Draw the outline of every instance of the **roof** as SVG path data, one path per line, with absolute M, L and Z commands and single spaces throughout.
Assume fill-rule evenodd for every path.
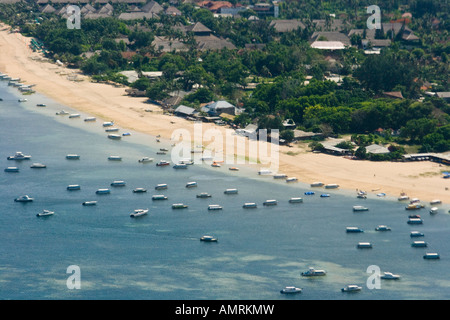
M 283 33 L 284 32 L 288 32 L 296 30 L 299 28 L 304 29 L 305 25 L 299 20 L 295 19 L 290 19 L 292 20 L 272 20 L 270 23 L 271 28 L 273 26 L 277 32 Z
M 383 154 L 390 153 L 389 149 L 387 149 L 387 148 L 377 144 L 373 144 L 365 147 L 367 152 L 369 153 L 376 154 Z
M 340 50 L 345 49 L 345 45 L 342 42 L 338 41 L 316 41 L 312 43 L 311 46 L 313 48 L 324 50 Z
M 164 52 L 169 52 L 174 50 L 177 51 L 186 51 L 189 49 L 187 45 L 182 42 L 176 39 L 171 39 L 164 37 L 155 36 L 154 40 L 151 45 L 154 45 L 155 49 Z
M 189 32 L 189 31 L 195 33 L 212 33 L 212 30 L 208 28 L 203 24 L 200 22 L 198 22 L 193 25 L 188 26 L 184 29 Z
M 188 107 L 184 105 L 179 105 L 175 110 L 176 113 L 180 113 L 186 115 L 193 115 L 198 112 L 193 108 L 189 107 Z
M 312 40 L 317 40 L 321 38 L 325 38 L 327 42 L 328 41 L 332 41 L 334 42 L 338 41 L 344 44 L 345 45 L 350 46 L 351 42 L 349 38 L 346 34 L 339 32 L 314 32 L 312 36 L 311 37 Z
M 388 97 L 400 99 L 403 99 L 403 95 L 402 95 L 401 91 L 397 91 L 395 92 L 383 92 L 384 95 Z
M 141 10 L 144 12 L 151 13 L 158 13 L 164 10 L 163 7 L 156 2 L 152 0 L 143 6 L 142 6 Z
M 155 13 L 151 12 L 132 12 L 130 13 L 121 13 L 118 18 L 122 20 L 135 20 L 147 18 L 153 18 L 158 16 Z
M 222 109 L 230 108 L 234 108 L 235 106 L 224 100 L 221 100 L 214 102 L 205 106 L 207 108 L 211 110 Z
M 198 49 L 202 51 L 209 50 L 220 50 L 224 48 L 231 49 L 236 49 L 235 45 L 229 41 L 225 39 L 216 37 L 217 36 L 211 35 L 207 35 L 209 36 L 195 36 L 195 40 L 196 40 Z
M 327 19 L 316 19 L 312 20 L 313 24 L 315 24 L 315 28 L 316 30 L 327 31 L 341 31 L 345 28 L 348 23 L 345 23 L 344 20 L 331 18 L 327 23 Z

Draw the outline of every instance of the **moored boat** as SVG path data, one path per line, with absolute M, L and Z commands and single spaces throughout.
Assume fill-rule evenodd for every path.
M 416 237 L 423 237 L 424 235 L 424 233 L 417 231 L 412 231 L 411 230 L 410 235 L 411 238 Z
M 148 191 L 144 188 L 139 188 L 141 187 L 133 189 L 133 193 L 145 193 Z
M 343 292 L 354 292 L 361 291 L 362 289 L 362 287 L 357 285 L 346 285 L 345 287 L 340 290 Z
M 306 271 L 301 273 L 302 276 L 307 277 L 321 276 L 325 276 L 326 275 L 326 271 L 324 270 L 315 270 L 315 269 L 311 267 Z
M 312 187 L 320 187 L 324 186 L 324 183 L 322 182 L 314 182 L 309 185 Z
M 70 113 L 69 118 L 80 118 L 81 115 L 79 114 L 71 114 Z
M 39 163 L 34 163 L 29 167 L 32 168 L 46 168 L 47 166 L 43 164 Z
M 276 174 L 272 177 L 275 179 L 286 179 L 287 177 L 287 175 L 285 174 Z
M 80 156 L 76 154 L 68 154 L 67 156 L 66 154 L 66 159 L 71 160 L 79 160 L 80 158 Z
M 420 218 L 408 218 L 410 219 L 406 222 L 409 224 L 423 224 L 423 220 Z
M 388 280 L 396 280 L 400 279 L 400 276 L 392 273 L 390 272 L 384 272 L 384 275 L 380 276 L 381 279 Z
M 186 188 L 190 188 L 197 187 L 197 182 L 189 182 L 186 184 Z
M 181 209 L 188 208 L 188 205 L 186 205 L 182 203 L 177 203 L 172 205 L 172 209 Z
M 110 161 L 122 161 L 122 157 L 120 156 L 109 156 L 108 159 Z
M 209 242 L 218 242 L 218 239 L 212 236 L 208 235 L 205 235 L 201 237 L 200 240 L 200 241 Z
M 130 217 L 139 217 L 145 215 L 149 212 L 149 209 L 135 209 L 130 215 Z
M 279 293 L 286 294 L 297 294 L 302 292 L 302 290 L 303 289 L 292 286 L 288 286 L 279 291 L 281 292 Z
M 423 205 L 419 203 L 412 203 L 410 204 L 405 207 L 405 210 L 418 210 L 424 208 L 424 205 Z
M 153 162 L 154 158 L 146 157 L 144 157 L 140 159 L 137 161 L 140 163 L 146 163 Z
M 236 194 L 238 193 L 238 189 L 226 189 L 224 192 L 224 194 Z
M 6 172 L 19 172 L 19 168 L 17 167 L 8 167 L 3 170 Z
M 363 233 L 364 231 L 363 229 L 356 227 L 346 227 L 346 232 L 349 233 Z
M 168 185 L 166 184 L 159 184 L 155 186 L 155 190 L 161 190 L 168 189 Z
M 95 206 L 97 203 L 97 201 L 86 201 L 81 204 L 84 206 Z
M 116 140 L 120 140 L 122 137 L 121 135 L 117 134 L 108 134 L 107 138 L 108 137 L 110 139 Z
M 159 161 L 157 164 L 156 162 L 156 166 L 167 166 L 171 164 L 167 161 L 163 160 Z
M 276 200 L 270 199 L 272 200 L 267 200 L 262 204 L 265 206 L 272 206 L 277 205 L 278 201 L 277 203 L 277 200 Z
M 334 189 L 339 188 L 339 185 L 337 184 L 327 184 L 326 186 L 325 184 L 325 189 Z
M 103 189 L 98 189 L 96 192 L 96 194 L 109 194 L 110 192 L 110 190 L 105 188 L 101 188 Z
M 427 243 L 424 241 L 415 241 L 410 245 L 413 247 L 427 247 Z
M 363 249 L 367 248 L 371 249 L 369 248 L 372 248 L 372 244 L 368 242 L 360 242 L 357 244 L 357 248 Z
M 152 200 L 167 200 L 168 198 L 167 196 L 163 195 L 153 195 L 152 198 Z
M 113 181 L 111 184 L 111 186 L 116 187 L 121 187 L 126 186 L 126 182 L 121 180 L 115 180 L 117 181 Z
M 439 210 L 437 207 L 432 207 L 430 210 L 430 214 L 437 214 Z
M 289 199 L 289 203 L 302 203 L 303 201 L 304 200 L 300 197 L 294 197 Z
M 13 200 L 16 202 L 30 202 L 34 201 L 34 198 L 32 198 L 27 195 L 24 195 L 19 197 Z
M 44 209 L 44 210 L 36 215 L 36 216 L 41 217 L 50 216 L 54 214 L 54 212 L 49 210 Z
M 86 122 L 95 122 L 96 120 L 96 118 L 94 117 L 88 117 L 83 120 Z
M 286 179 L 287 184 L 288 183 L 292 182 L 296 182 L 299 180 L 295 177 L 290 177 Z
M 177 163 L 179 164 L 176 164 L 172 167 L 175 169 L 186 169 L 189 167 L 185 164 Z
M 19 151 L 15 153 L 15 155 L 7 157 L 7 160 L 19 160 L 17 161 L 25 160 L 29 160 L 31 159 L 31 155 L 26 155 Z
M 437 253 L 426 253 L 423 257 L 423 259 L 440 259 L 440 255 Z
M 313 191 L 307 191 L 303 193 L 306 195 L 315 195 L 315 192 Z
M 221 210 L 223 209 L 222 206 L 215 204 L 211 205 L 209 205 L 208 208 L 208 210 Z
M 211 195 L 205 192 L 203 193 L 197 194 L 196 198 L 197 197 L 198 198 L 210 198 L 211 196 Z
M 76 190 L 80 190 L 81 188 L 81 186 L 79 185 L 68 185 L 67 188 L 67 190 L 72 191 Z
M 376 231 L 391 231 L 391 228 L 385 225 L 380 225 L 376 227 L 375 230 Z
M 243 208 L 257 208 L 257 204 L 255 203 L 244 203 Z
M 370 210 L 366 207 L 357 205 L 358 206 L 353 206 L 353 211 L 356 212 L 366 211 Z

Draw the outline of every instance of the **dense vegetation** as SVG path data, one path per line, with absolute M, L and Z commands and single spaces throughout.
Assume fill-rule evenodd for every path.
M 255 13 L 248 9 L 235 18 L 215 18 L 208 9 L 195 9 L 192 4 L 178 5 L 183 14 L 180 18 L 164 15 L 157 19 L 147 19 L 139 21 L 121 21 L 116 16 L 127 9 L 124 4 L 116 4 L 113 18 L 84 19 L 81 30 L 67 29 L 65 20 L 54 14 L 40 14 L 37 5 L 32 2 L 24 2 L 13 5 L 0 5 L 0 20 L 21 28 L 23 33 L 35 37 L 44 43 L 51 57 L 67 63 L 100 80 L 106 80 L 128 84 L 126 77 L 117 74 L 121 70 L 162 71 L 164 76 L 154 81 L 144 77 L 130 85 L 145 92 L 153 100 L 162 100 L 175 90 L 192 91 L 183 100 L 183 104 L 195 107 L 215 99 L 224 99 L 242 107 L 245 111 L 235 118 L 235 124 L 242 126 L 255 122 L 262 128 L 275 128 L 285 131 L 282 124 L 285 119 L 292 119 L 300 129 L 322 133 L 326 136 L 351 133 L 362 148 L 366 144 L 360 141 L 380 128 L 385 129 L 382 141 L 391 144 L 397 156 L 404 150 L 394 145 L 415 145 L 419 152 L 442 152 L 450 150 L 450 107 L 444 100 L 424 95 L 424 90 L 449 91 L 449 10 L 447 1 L 431 0 L 394 0 L 378 1 L 383 11 L 383 21 L 400 19 L 403 12 L 410 12 L 413 17 L 408 25 L 421 40 L 412 45 L 398 38 L 378 55 L 365 55 L 361 49 L 355 47 L 331 52 L 312 49 L 309 42 L 313 30 L 311 19 L 330 19 L 331 13 L 350 23 L 348 28 L 365 28 L 367 16 L 366 7 L 372 1 L 358 0 L 338 0 L 334 1 L 316 0 L 287 0 L 280 3 L 280 19 L 301 18 L 306 29 L 279 34 L 270 26 L 270 18 L 253 21 L 246 19 Z M 219 36 L 229 40 L 236 46 L 237 50 L 203 51 L 197 49 L 192 33 L 182 34 L 174 25 L 187 25 L 188 21 L 201 22 Z M 158 35 L 179 40 L 188 46 L 189 50 L 180 52 L 162 52 L 151 43 Z M 400 91 L 405 99 L 395 100 L 384 97 L 383 92 Z M 343 79 L 341 83 L 325 80 L 329 74 L 337 74 Z M 245 49 L 245 44 L 264 44 L 256 49 Z M 255 90 L 245 90 L 249 83 L 259 83 Z M 293 137 L 292 132 L 283 132 L 283 136 L 289 140 Z M 167 8 L 169 1 L 157 1 Z M 132 57 L 126 57 L 123 52 L 133 52 Z M 364 149 L 359 149 L 359 157 L 364 157 Z M 249 4 L 254 1 L 229 1 Z M 85 53 L 91 53 L 87 59 Z

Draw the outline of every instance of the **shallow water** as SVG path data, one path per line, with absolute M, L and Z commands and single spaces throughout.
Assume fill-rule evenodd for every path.
M 332 197 L 320 198 L 323 189 L 316 190 L 316 195 L 308 196 L 302 194 L 309 189 L 302 183 L 291 184 L 256 175 L 254 168 L 234 172 L 205 165 L 194 165 L 185 170 L 176 170 L 171 167 L 158 167 L 153 163 L 143 164 L 136 161 L 144 156 L 170 160 L 170 155 L 161 157 L 155 154 L 160 147 L 170 147 L 170 141 L 156 142 L 155 138 L 133 132 L 119 142 L 108 139 L 99 119 L 95 122 L 84 122 L 85 114 L 76 120 L 54 114 L 62 109 L 75 113 L 79 113 L 37 94 L 27 96 L 28 102 L 18 103 L 16 91 L 0 80 L 0 151 L 0 166 L 19 166 L 20 173 L 0 172 L 0 240 L 0 299 L 165 299 L 170 300 L 257 299 L 261 300 L 284 299 L 450 299 L 450 282 L 447 277 L 450 264 L 448 248 L 450 220 L 447 207 L 433 217 L 428 213 L 429 207 L 418 212 L 424 219 L 424 225 L 411 226 L 406 223 L 410 212 L 404 210 L 405 204 L 389 199 L 370 198 L 366 200 L 357 199 L 353 193 L 336 190 L 326 190 Z M 381 289 L 370 290 L 365 284 L 370 274 L 365 271 L 371 264 L 402 276 L 399 281 L 381 281 Z M 66 282 L 70 275 L 66 271 L 70 265 L 79 266 L 81 273 L 81 289 L 68 289 Z M 302 278 L 299 273 L 311 267 L 327 270 L 327 276 L 318 278 Z M 280 295 L 280 289 L 291 285 L 303 288 L 303 293 L 295 296 Z M 32 155 L 32 160 L 19 162 L 5 160 L 17 151 Z M 364 288 L 356 294 L 346 294 L 339 291 L 344 285 L 355 283 Z M 128 214 L 139 208 L 149 208 L 149 215 L 133 219 Z M 36 199 L 31 203 L 15 203 L 13 199 L 26 193 Z M 426 260 L 422 258 L 425 252 L 440 252 L 441 260 Z M 217 243 L 206 243 L 198 240 L 207 233 L 220 239 Z M 346 226 L 358 226 L 366 231 L 360 234 L 346 234 Z M 429 248 L 411 248 L 413 240 L 426 240 Z M 425 232 L 425 239 L 411 239 L 408 234 L 413 230 Z M 358 204 L 370 207 L 368 212 L 353 213 L 352 206 Z M 43 219 L 35 216 L 45 208 L 56 213 Z M 357 242 L 372 242 L 373 249 L 356 249 Z M 165 201 L 151 201 L 152 194 L 165 194 L 169 199 Z M 266 207 L 261 204 L 268 199 L 278 199 L 278 206 Z M 380 224 L 388 225 L 393 231 L 377 232 L 373 229 Z M 47 169 L 30 169 L 30 164 L 36 162 L 46 163 Z M 257 202 L 258 209 L 242 209 L 244 202 Z M 223 211 L 207 211 L 208 204 L 221 204 Z M 172 210 L 172 203 L 187 203 L 188 209 Z M 95 191 L 100 188 L 111 188 L 111 195 L 97 195 Z M 114 180 L 125 180 L 126 187 L 109 187 Z M 305 202 L 298 204 L 287 203 L 290 197 L 302 197 Z M 80 205 L 87 200 L 98 200 L 97 206 L 87 207 Z M 199 192 L 209 192 L 213 197 L 206 199 L 195 198 Z M 68 153 L 80 154 L 80 160 L 65 160 Z M 168 183 L 168 190 L 153 190 L 158 183 Z M 69 184 L 80 184 L 80 191 L 66 191 Z M 223 194 L 226 188 L 237 188 L 239 193 L 234 195 Z M 107 161 L 109 155 L 123 156 L 123 161 Z M 131 191 L 138 187 L 146 188 L 148 193 L 136 194 Z M 188 181 L 197 181 L 198 188 L 185 188 Z M 46 103 L 48 107 L 36 107 L 36 103 Z

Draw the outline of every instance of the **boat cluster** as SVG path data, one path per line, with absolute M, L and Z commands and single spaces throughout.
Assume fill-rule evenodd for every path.
M 29 94 L 34 92 L 32 88 L 35 86 L 33 85 L 29 85 L 22 83 L 20 78 L 14 78 L 6 74 L 2 73 L 0 73 L 0 81 L 8 81 L 8 86 L 14 87 L 18 89 L 22 94 Z M 25 102 L 28 100 L 24 98 L 22 98 L 17 101 L 21 102 Z

